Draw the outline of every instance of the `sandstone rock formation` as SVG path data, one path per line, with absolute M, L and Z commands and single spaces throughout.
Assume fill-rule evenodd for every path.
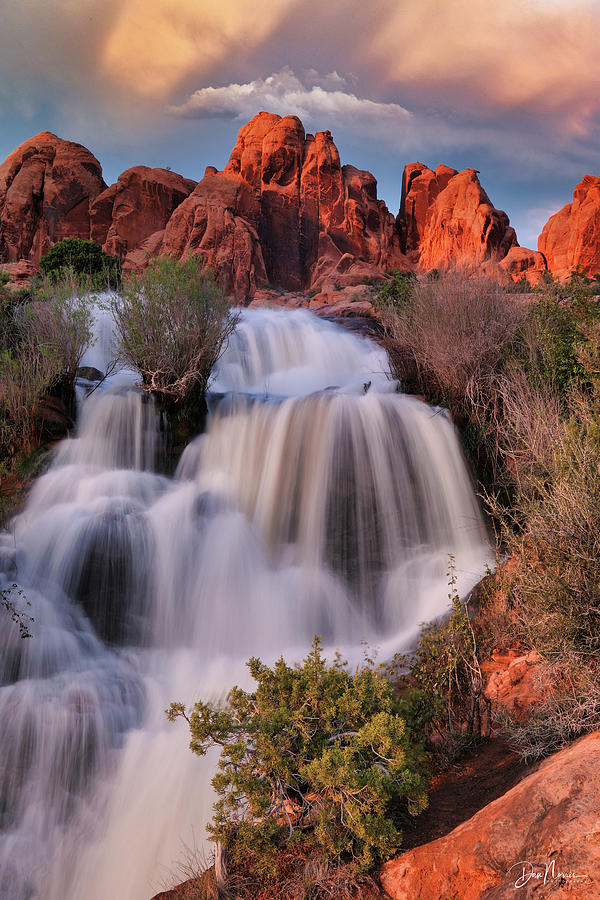
M 377 198 L 375 177 L 350 166 L 343 167 L 329 131 L 307 136 L 297 116 L 282 117 L 262 112 L 241 129 L 224 173 L 211 170 L 173 215 L 165 231 L 162 250 L 178 257 L 201 252 L 240 299 L 250 297 L 260 283 L 268 282 L 290 291 L 362 282 L 367 275 L 380 275 L 393 266 L 407 267 L 393 218 L 384 203 Z
M 403 236 L 403 248 L 422 269 L 442 268 L 452 264 L 478 266 L 490 259 L 498 261 L 504 258 L 512 247 L 517 246 L 516 235 L 506 214 L 493 206 L 480 183 L 476 169 L 469 169 L 459 172 L 446 166 L 438 166 L 434 171 L 420 163 L 412 163 L 404 169 L 401 207 L 398 219 L 399 229 Z
M 59 138 L 50 132 L 44 132 L 20 145 L 0 166 L 0 262 L 13 262 L 25 260 L 38 264 L 40 258 L 55 242 L 67 237 L 90 238 L 90 205 L 106 187 L 99 162 L 85 147 Z
M 167 170 L 159 168 L 152 169 L 145 166 L 137 166 L 124 171 L 115 183 L 100 194 L 91 205 L 91 239 L 102 245 L 106 252 L 126 261 L 127 252 L 137 250 L 151 237 L 164 230 L 173 212 L 194 189 L 197 183 Z M 155 238 L 147 247 L 149 252 L 156 251 L 161 243 Z M 125 263 L 125 269 L 132 266 Z
M 488 805 L 444 837 L 404 853 L 383 866 L 381 884 L 393 900 L 427 900 L 441 898 L 511 900 L 515 897 L 597 897 L 600 880 L 600 780 L 596 777 L 600 760 L 600 731 L 583 738 L 549 758 L 534 772 L 501 797 Z
M 559 278 L 567 278 L 574 267 L 580 266 L 584 274 L 593 275 L 600 272 L 600 177 L 586 175 L 575 188 L 572 201 L 551 217 L 544 227 L 538 241 L 539 251 L 544 255 L 548 268 Z
M 542 279 L 543 275 L 547 268 L 545 258 L 542 253 L 517 246 L 513 246 L 504 258 L 500 260 L 499 265 L 500 269 L 507 273 L 513 281 L 517 281 L 524 277 L 533 285 L 537 284 Z

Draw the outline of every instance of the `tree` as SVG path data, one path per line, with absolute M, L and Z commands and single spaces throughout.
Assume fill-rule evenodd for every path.
M 67 269 L 78 275 L 86 275 L 91 277 L 93 281 L 93 287 L 97 289 L 115 289 L 119 287 L 121 276 L 121 263 L 117 258 L 105 253 L 100 246 L 93 241 L 76 238 L 67 238 L 56 243 L 40 260 L 40 269 L 43 275 L 52 279 L 61 278 Z
M 171 721 L 181 716 L 190 724 L 192 751 L 203 756 L 213 745 L 221 748 L 219 769 L 212 782 L 218 797 L 210 833 L 234 862 L 242 862 L 258 873 L 276 875 L 276 851 L 293 842 L 304 844 L 306 849 L 318 847 L 324 859 L 350 860 L 363 872 L 394 854 L 401 842 L 400 823 L 407 813 L 415 815 L 426 806 L 426 771 L 424 754 L 401 714 L 403 709 L 382 669 L 369 662 L 350 673 L 338 655 L 330 666 L 321 654 L 320 639 L 315 637 L 311 651 L 302 663 L 290 668 L 281 657 L 272 669 L 254 657 L 247 664 L 257 688 L 250 693 L 234 686 L 224 707 L 199 701 L 188 715 L 182 703 L 173 703 L 167 713 Z
M 144 389 L 157 395 L 163 406 L 170 407 L 180 405 L 198 393 L 204 395 L 211 370 L 225 348 L 229 336 L 237 325 L 238 317 L 231 309 L 222 289 L 210 270 L 203 270 L 203 261 L 195 257 L 181 263 L 163 256 L 153 260 L 143 273 L 126 278 L 121 299 L 114 302 L 113 312 L 121 345 L 122 359 L 141 373 Z

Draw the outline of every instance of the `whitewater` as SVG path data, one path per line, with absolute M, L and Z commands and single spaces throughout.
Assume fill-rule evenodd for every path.
M 33 485 L 26 506 L 0 537 L 0 587 L 18 583 L 30 604 L 32 638 L 23 640 L 7 615 L 0 618 L 0 897 L 15 900 L 146 900 L 171 883 L 173 868 L 187 846 L 201 844 L 212 803 L 210 780 L 214 759 L 193 756 L 183 723 L 168 724 L 164 711 L 170 702 L 223 697 L 234 683 L 249 685 L 244 663 L 250 656 L 299 662 L 317 633 L 330 653 L 339 648 L 350 661 L 360 658 L 364 640 L 384 659 L 414 643 L 420 624 L 443 614 L 448 605 L 448 559 L 453 555 L 462 594 L 481 578 L 490 555 L 486 533 L 452 422 L 443 411 L 404 394 L 391 376 L 386 353 L 373 342 L 305 311 L 246 310 L 212 376 L 206 430 L 186 447 L 173 474 L 165 474 L 165 425 L 150 399 L 136 388 L 134 372 L 119 371 L 88 396 L 81 388 L 77 433 L 59 445 L 49 468 Z M 96 342 L 82 363 L 105 371 L 111 351 L 110 324 L 99 314 Z

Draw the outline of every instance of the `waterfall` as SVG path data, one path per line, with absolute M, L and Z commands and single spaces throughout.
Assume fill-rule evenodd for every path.
M 183 729 L 168 724 L 163 711 L 170 701 L 224 696 L 232 683 L 247 684 L 244 661 L 257 653 L 270 662 L 280 655 L 299 661 L 316 633 L 352 660 L 360 654 L 360 641 L 367 640 L 385 656 L 410 646 L 421 624 L 447 609 L 447 556 L 455 555 L 460 590 L 466 591 L 480 577 L 488 557 L 485 532 L 451 422 L 443 412 L 399 392 L 384 352 L 370 341 L 306 312 L 246 311 L 213 375 L 206 432 L 189 443 L 172 478 L 159 473 L 163 439 L 153 403 L 133 387 L 132 373 L 121 373 L 81 402 L 78 435 L 61 443 L 50 468 L 33 486 L 26 507 L 0 538 L 1 587 L 17 582 L 30 603 L 33 637 L 24 641 L 6 615 L 0 618 L 0 716 L 0 896 L 18 900 L 114 900 L 147 900 L 162 887 L 185 844 L 201 841 L 212 801 L 208 783 L 214 760 L 193 757 Z M 108 359 L 96 350 L 86 363 L 102 371 Z

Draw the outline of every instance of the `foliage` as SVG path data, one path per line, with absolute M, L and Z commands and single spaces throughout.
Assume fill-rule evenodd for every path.
M 131 276 L 125 281 L 122 300 L 114 303 L 113 313 L 121 343 L 122 359 L 141 373 L 144 389 L 157 395 L 164 405 L 178 405 L 198 392 L 204 394 L 211 369 L 225 348 L 229 336 L 237 325 L 238 316 L 232 312 L 225 296 L 210 270 L 203 271 L 203 261 L 195 257 L 180 263 L 163 256 L 154 260 L 142 274 Z
M 381 286 L 374 301 L 374 305 L 377 311 L 382 312 L 398 311 L 407 303 L 412 299 L 415 282 L 415 275 L 411 272 L 403 273 L 396 269 L 391 272 L 391 280 L 385 281 Z
M 600 729 L 600 683 L 598 677 L 598 659 L 591 665 L 581 665 L 581 659 L 568 657 L 557 661 L 543 664 L 538 669 L 536 685 L 543 699 L 525 720 L 498 710 L 504 733 L 526 761 L 538 759 L 556 751 L 582 734 Z
M 441 621 L 428 623 L 422 626 L 417 646 L 413 654 L 396 656 L 394 666 L 407 670 L 401 678 L 401 684 L 406 691 L 406 701 L 410 709 L 410 718 L 422 733 L 433 738 L 438 750 L 451 761 L 458 756 L 465 746 L 481 736 L 480 700 L 484 699 L 482 693 L 483 681 L 478 659 L 478 643 L 469 613 L 468 602 L 462 602 L 456 589 L 455 561 L 451 555 L 448 573 L 450 591 L 448 595 L 451 605 L 451 613 Z
M 56 243 L 40 260 L 40 269 L 43 276 L 53 280 L 62 279 L 66 271 L 87 276 L 91 279 L 93 287 L 98 290 L 107 289 L 116 289 L 120 286 L 121 274 L 121 263 L 117 258 L 105 253 L 100 246 L 93 241 L 76 238 L 66 238 Z
M 510 596 L 523 640 L 547 657 L 580 655 L 583 660 L 600 653 L 600 477 L 600 409 L 597 402 L 580 395 L 573 395 L 569 417 L 557 426 L 552 443 L 552 454 L 538 474 L 532 475 L 530 489 L 516 494 L 511 507 L 494 509 L 503 527 L 503 539 L 516 562 L 510 581 Z
M 10 588 L 0 590 L 0 605 L 10 617 L 13 622 L 18 628 L 20 633 L 20 637 L 23 639 L 33 637 L 28 627 L 35 621 L 25 610 L 19 607 L 25 605 L 28 607 L 31 605 L 17 584 L 12 584 Z
M 588 339 L 584 331 L 600 321 L 600 310 L 596 300 L 588 296 L 576 283 L 575 289 L 566 295 L 562 289 L 552 289 L 544 292 L 530 310 L 528 326 L 534 333 L 524 336 L 524 344 L 533 350 L 528 361 L 531 379 L 551 385 L 563 396 L 570 388 L 587 386 L 589 379 L 585 367 L 580 358 L 580 353 Z
M 271 669 L 255 657 L 247 664 L 257 687 L 252 693 L 234 686 L 224 707 L 198 701 L 188 716 L 182 703 L 173 703 L 167 715 L 172 720 L 182 715 L 189 723 L 192 737 L 191 750 L 202 756 L 213 746 L 221 747 L 219 770 L 212 781 L 218 797 L 210 833 L 235 861 L 250 860 L 254 870 L 269 875 L 277 874 L 276 849 L 297 842 L 319 847 L 324 859 L 351 859 L 357 868 L 367 871 L 378 859 L 388 859 L 401 843 L 400 821 L 403 810 L 415 814 L 426 806 L 424 758 L 420 746 L 414 743 L 389 679 L 369 662 L 351 674 L 338 656 L 330 667 L 322 656 L 319 638 L 315 638 L 311 651 L 301 665 L 289 667 L 282 658 Z
M 511 342 L 523 317 L 523 311 L 509 299 L 498 284 L 456 271 L 447 273 L 438 280 L 414 283 L 411 298 L 381 315 L 387 334 L 391 361 L 397 375 L 411 390 L 423 394 L 432 401 L 446 404 L 456 414 L 463 416 L 468 412 L 467 391 L 470 384 L 501 368 Z
M 71 269 L 66 269 L 61 279 L 43 279 L 38 287 L 35 298 L 30 305 L 30 319 L 27 331 L 38 344 L 50 347 L 58 357 L 62 380 L 68 390 L 72 390 L 82 357 L 93 341 L 93 308 L 95 300 L 90 279 L 86 276 L 81 276 Z
M 88 282 L 67 272 L 62 280 L 43 281 L 31 302 L 25 303 L 15 301 L 3 307 L 0 334 L 1 343 L 0 356 L 0 455 L 11 458 L 14 464 L 20 455 L 30 453 L 40 442 L 43 422 L 39 411 L 44 399 L 51 395 L 61 398 L 68 408 L 73 401 L 76 370 L 83 354 L 92 341 L 92 300 L 88 293 Z

